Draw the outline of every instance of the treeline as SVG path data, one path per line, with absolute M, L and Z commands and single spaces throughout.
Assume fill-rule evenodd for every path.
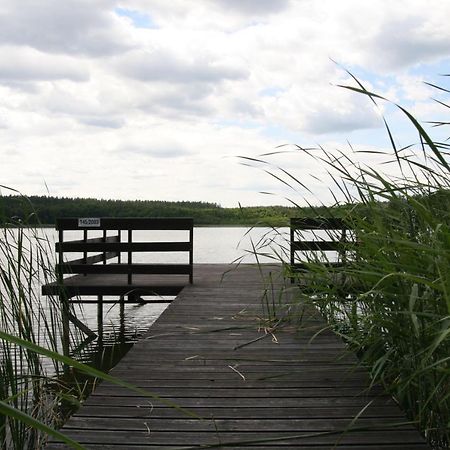
M 28 197 L 17 195 L 11 196 L 0 196 L 0 222 L 4 224 L 10 223 L 14 224 L 21 223 L 28 225 L 54 225 L 57 218 L 68 217 L 193 217 L 196 225 L 237 225 L 288 226 L 290 217 L 336 216 L 344 216 L 351 208 L 354 214 L 356 207 L 360 216 L 370 218 L 370 207 L 366 204 L 353 205 L 349 204 L 331 207 L 320 206 L 311 207 L 264 206 L 225 208 L 216 203 L 181 201 L 174 202 L 150 200 L 135 200 L 131 201 L 117 200 L 102 200 L 90 198 L 63 198 L 47 196 L 32 196 Z M 449 190 L 440 190 L 428 196 L 427 202 L 432 202 L 435 208 L 443 210 L 448 214 L 450 199 Z M 383 207 L 390 208 L 390 202 L 385 202 Z M 420 201 L 421 197 L 415 197 Z
M 66 217 L 193 217 L 196 225 L 260 225 L 280 226 L 287 225 L 290 217 L 298 216 L 299 208 L 280 206 L 268 206 L 225 208 L 216 203 L 181 201 L 174 202 L 147 200 L 135 200 L 131 201 L 117 200 L 102 200 L 90 198 L 63 198 L 47 196 L 33 196 L 27 197 L 16 195 L 0 197 L 0 213 L 3 222 L 23 223 L 33 225 L 38 224 L 49 225 L 54 224 L 57 218 Z

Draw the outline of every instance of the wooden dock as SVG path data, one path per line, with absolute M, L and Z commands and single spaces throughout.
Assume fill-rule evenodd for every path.
M 357 365 L 356 357 L 347 351 L 342 341 L 330 331 L 316 310 L 296 308 L 302 316 L 296 324 L 276 320 L 270 324 L 264 321 L 263 304 L 277 305 L 277 312 L 283 311 L 278 304 L 292 302 L 293 285 L 284 286 L 277 266 L 264 266 L 264 279 L 256 266 L 242 265 L 231 271 L 229 265 L 203 265 L 194 266 L 194 284 L 186 286 L 144 336 L 113 370 L 112 374 L 173 402 L 200 417 L 193 417 L 158 400 L 143 397 L 129 390 L 102 382 L 81 408 L 65 425 L 62 432 L 77 440 L 88 449 L 184 449 L 189 448 L 264 449 L 345 449 L 416 450 L 429 448 L 420 434 L 412 427 L 392 399 L 376 386 L 369 389 L 370 382 L 367 373 Z M 48 449 L 69 448 L 63 444 L 55 442 L 49 444 Z M 267 282 L 270 273 L 272 283 Z

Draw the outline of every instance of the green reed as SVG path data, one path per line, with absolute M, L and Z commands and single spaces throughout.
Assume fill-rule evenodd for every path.
M 41 285 L 56 281 L 53 257 L 54 251 L 53 244 L 45 233 L 45 229 L 28 227 L 28 223 L 39 223 L 32 204 L 23 196 L 23 218 L 9 218 L 1 216 L 1 200 L 0 196 L 0 409 L 0 448 L 19 450 L 44 448 L 50 435 L 73 448 L 82 450 L 83 447 L 57 430 L 67 418 L 67 407 L 70 402 L 77 406 L 85 396 L 86 379 L 91 383 L 103 380 L 129 389 L 144 397 L 155 399 L 192 417 L 199 418 L 196 414 L 182 408 L 168 400 L 160 398 L 153 393 L 111 376 L 98 369 L 82 363 L 64 354 L 62 305 L 59 296 L 41 296 Z M 83 335 L 75 326 L 70 326 L 70 353 L 74 358 L 82 346 L 92 338 Z M 14 190 L 1 186 L 5 190 Z
M 312 158 L 326 168 L 333 184 L 332 191 L 339 192 L 343 200 L 328 207 L 321 205 L 318 209 L 321 215 L 343 217 L 353 230 L 355 242 L 345 265 L 331 267 L 316 260 L 309 260 L 308 295 L 299 287 L 299 298 L 317 306 L 338 334 L 359 354 L 362 363 L 368 367 L 374 382 L 381 382 L 396 399 L 435 449 L 445 449 L 450 445 L 450 187 L 449 144 L 433 139 L 413 116 L 403 107 L 396 105 L 409 120 L 419 136 L 418 144 L 399 149 L 387 121 L 383 118 L 392 146 L 392 152 L 382 154 L 394 168 L 395 175 L 390 176 L 372 167 L 365 167 L 358 162 L 359 153 L 296 147 L 293 151 L 305 158 Z M 267 160 L 262 160 L 266 171 L 294 189 L 304 190 L 305 186 L 291 173 L 276 167 L 269 169 Z M 343 86 L 366 96 L 375 103 L 386 99 L 367 91 L 357 79 L 357 87 Z M 298 216 L 314 214 L 314 206 L 307 209 L 298 208 Z M 441 121 L 433 124 L 444 126 L 449 122 Z M 289 273 L 295 278 L 303 275 Z M 447 109 L 450 105 L 439 101 Z M 293 199 L 292 204 L 301 203 Z
M 49 257 L 53 252 L 49 241 L 42 230 L 29 228 L 20 220 L 10 220 L 3 218 L 0 230 L 0 331 L 55 351 L 61 350 L 61 318 L 60 303 L 56 297 L 41 298 L 40 289 L 43 284 L 54 280 L 53 263 Z M 3 338 L 0 342 L 0 394 L 2 402 L 15 410 L 31 416 L 42 423 L 51 426 L 57 426 L 59 422 L 60 384 L 56 377 L 63 373 L 63 366 L 56 360 L 43 358 L 35 352 Z M 17 449 L 39 448 L 46 442 L 46 434 L 32 428 L 22 420 L 11 415 L 0 414 L 0 448 Z

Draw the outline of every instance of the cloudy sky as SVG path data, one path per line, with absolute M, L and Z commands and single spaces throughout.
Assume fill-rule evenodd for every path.
M 450 2 L 442 0 L 339 0 L 0 0 L 0 184 L 19 189 L 22 193 L 105 198 L 214 201 L 226 206 L 285 203 L 281 184 L 261 170 L 240 164 L 238 155 L 252 158 L 274 151 L 279 144 L 297 144 L 308 148 L 317 145 L 349 152 L 349 141 L 355 149 L 381 150 L 390 147 L 379 113 L 366 98 L 336 86 L 352 83 L 344 68 L 356 75 L 367 87 L 407 107 L 423 121 L 441 118 L 444 111 L 429 99 L 439 94 L 422 81 L 448 85 L 439 74 L 450 73 Z M 320 169 L 306 155 L 293 151 L 268 157 L 273 164 L 282 166 L 306 182 L 319 200 L 325 193 L 317 178 L 321 178 Z M 379 105 L 396 131 L 400 146 L 416 141 L 414 132 L 390 105 Z M 270 197 L 261 191 L 277 194 Z

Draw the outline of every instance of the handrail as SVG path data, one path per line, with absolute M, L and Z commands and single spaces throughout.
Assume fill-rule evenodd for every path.
M 163 275 L 184 274 L 189 275 L 189 283 L 193 283 L 193 218 L 62 218 L 57 220 L 56 227 L 59 232 L 59 241 L 54 246 L 60 258 L 55 268 L 60 275 L 67 274 L 127 274 L 128 284 L 132 284 L 132 274 L 158 274 Z M 189 262 L 185 264 L 172 263 L 168 264 L 138 263 L 133 263 L 133 254 L 138 252 L 184 252 L 189 254 Z M 167 239 L 163 242 L 157 241 L 133 242 L 133 234 L 134 230 L 163 231 L 189 231 L 189 239 L 169 241 Z M 64 241 L 64 232 L 78 230 L 83 232 L 83 238 L 70 241 Z M 83 257 L 69 261 L 65 260 L 65 253 L 82 253 Z M 103 231 L 103 237 L 89 237 L 90 232 Z M 107 264 L 109 260 L 117 257 L 118 261 L 112 264 Z M 119 233 L 112 236 L 106 235 L 109 230 Z M 121 253 L 127 253 L 125 261 L 121 262 Z M 122 230 L 127 236 L 126 241 L 122 241 Z M 89 253 L 100 252 L 94 256 Z

